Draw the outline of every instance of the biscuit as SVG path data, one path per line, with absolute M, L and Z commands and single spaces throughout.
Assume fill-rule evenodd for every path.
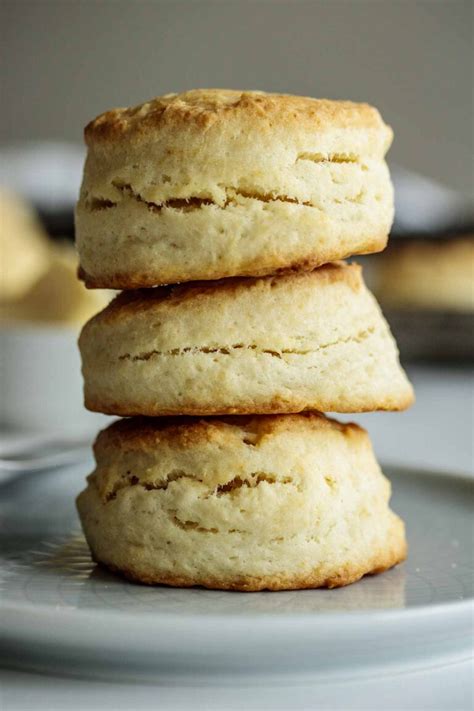
M 316 413 L 303 415 L 227 418 L 155 420 L 143 417 L 117 422 L 100 434 L 94 447 L 97 464 L 77 502 L 83 529 L 95 560 L 141 583 L 251 591 L 344 586 L 367 574 L 384 571 L 406 558 L 406 546 L 403 522 L 389 509 L 390 485 L 379 469 L 367 433 L 355 424 L 343 425 Z
M 309 410 L 349 412 L 404 409 L 412 402 L 412 388 L 399 364 L 396 345 L 374 298 L 363 283 L 360 266 L 337 263 L 324 266 L 311 272 L 300 272 L 272 277 L 227 280 L 122 293 L 104 310 L 85 325 L 79 340 L 85 385 L 85 404 L 90 410 L 117 415 L 188 415 L 289 413 Z
M 113 291 L 101 290 L 90 291 L 86 289 L 82 283 L 77 280 L 77 255 L 71 245 L 58 243 L 51 246 L 48 253 L 47 264 L 44 271 L 20 298 L 3 302 L 0 298 L 0 324 L 24 322 L 34 323 L 65 324 L 73 326 L 82 326 L 97 310 L 105 307 L 110 301 L 113 295 Z
M 392 247 L 374 266 L 376 282 L 376 292 L 383 304 L 395 309 L 468 313 L 474 312 L 474 236 L 445 239 L 415 239 L 405 240 L 400 244 L 392 243 Z
M 2 187 L 0 191 L 0 250 L 1 258 L 0 293 L 0 304 L 9 304 L 24 296 L 38 279 L 44 275 L 48 267 L 50 246 L 47 235 L 30 205 L 19 196 L 8 191 Z
M 188 281 L 266 275 L 289 267 L 310 268 L 355 254 L 376 252 L 384 249 L 393 217 L 393 192 L 384 156 L 390 145 L 393 134 L 376 109 L 365 104 L 253 92 L 218 90 L 196 90 L 163 96 L 135 108 L 110 110 L 92 121 L 84 130 L 88 153 L 76 216 L 76 231 L 82 278 L 89 287 L 128 289 Z

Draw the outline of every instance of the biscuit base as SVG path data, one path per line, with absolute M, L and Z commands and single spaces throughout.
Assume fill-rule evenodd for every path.
M 98 265 L 93 273 L 88 272 L 81 264 L 78 268 L 77 275 L 88 289 L 111 289 L 119 291 L 125 291 L 199 281 L 206 282 L 217 280 L 244 277 L 282 276 L 299 272 L 310 272 L 331 262 L 380 253 L 387 247 L 388 239 L 387 229 L 379 232 L 350 243 L 346 241 L 331 248 L 315 247 L 313 251 L 309 249 L 301 250 L 301 255 L 268 256 L 263 254 L 260 258 L 226 267 L 220 263 L 216 265 L 210 264 L 211 257 L 200 265 L 187 269 L 180 264 L 174 267 L 150 263 L 137 267 L 115 271 L 104 268 L 111 259 L 97 258 Z M 115 250 L 116 246 L 112 244 L 110 249 Z
M 378 575 L 404 561 L 407 556 L 407 545 L 405 540 L 401 538 L 398 542 L 398 546 L 385 553 L 381 553 L 379 557 L 366 566 L 367 568 L 348 565 L 331 573 L 327 573 L 316 571 L 311 575 L 300 577 L 283 575 L 270 577 L 263 577 L 251 576 L 225 580 L 216 578 L 211 578 L 204 580 L 195 580 L 189 577 L 164 575 L 156 571 L 139 571 L 132 568 L 121 568 L 101 561 L 93 556 L 93 561 L 115 574 L 119 574 L 131 582 L 146 585 L 158 585 L 183 588 L 197 587 L 214 590 L 241 592 L 284 591 L 323 588 L 332 589 L 349 585 L 356 582 L 366 575 Z
M 286 402 L 277 398 L 266 401 L 249 401 L 237 406 L 225 407 L 221 406 L 209 407 L 198 406 L 194 403 L 188 402 L 179 405 L 175 408 L 165 408 L 155 405 L 126 404 L 116 401 L 108 402 L 86 395 L 84 406 L 87 410 L 112 416 L 129 417 L 145 416 L 150 417 L 171 417 L 182 416 L 199 417 L 222 416 L 275 415 L 284 415 L 310 413 L 322 411 L 352 414 L 357 413 L 396 411 L 402 411 L 407 409 L 414 403 L 414 396 L 412 391 L 408 389 L 397 397 L 387 398 L 382 402 L 376 399 L 364 401 L 359 400 L 350 404 L 346 404 L 341 400 L 316 400 L 310 405 L 306 406 L 301 400 L 296 399 Z

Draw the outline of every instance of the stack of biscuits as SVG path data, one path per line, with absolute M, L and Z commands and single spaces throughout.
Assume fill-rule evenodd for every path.
M 395 565 L 406 556 L 404 524 L 389 508 L 390 486 L 377 464 L 367 433 L 355 424 L 342 424 L 321 413 L 405 409 L 413 399 L 412 389 L 400 366 L 396 346 L 375 299 L 364 284 L 359 266 L 337 260 L 384 249 L 393 216 L 393 194 L 385 159 L 393 135 L 376 110 L 368 105 L 253 92 L 198 90 L 162 96 L 135 108 L 106 111 L 85 128 L 88 153 L 76 219 L 80 274 L 88 287 L 122 290 L 115 300 L 84 327 L 80 340 L 87 407 L 94 411 L 126 417 L 99 434 L 94 447 L 96 466 L 77 502 L 81 520 L 94 560 L 139 582 L 249 591 L 341 586 Z

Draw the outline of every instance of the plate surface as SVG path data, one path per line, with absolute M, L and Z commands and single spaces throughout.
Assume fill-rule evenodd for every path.
M 473 585 L 472 513 L 473 489 L 470 479 L 413 470 L 385 469 L 393 484 L 393 507 L 406 521 L 410 550 L 407 562 L 386 573 L 341 589 L 270 593 L 232 593 L 133 585 L 93 565 L 74 510 L 74 499 L 91 467 L 90 461 L 78 467 L 24 476 L 0 484 L 0 586 L 2 658 L 7 665 L 86 676 L 115 676 L 153 680 L 162 679 L 233 679 L 241 673 L 299 680 L 306 676 L 350 677 L 376 668 L 397 673 L 410 668 L 422 668 L 467 658 L 471 646 Z

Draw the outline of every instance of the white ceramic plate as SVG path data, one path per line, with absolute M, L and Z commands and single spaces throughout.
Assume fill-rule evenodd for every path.
M 472 639 L 473 560 L 472 539 L 472 482 L 466 478 L 417 471 L 386 469 L 394 488 L 393 506 L 407 521 L 410 553 L 406 563 L 386 573 L 340 589 L 274 593 L 231 593 L 134 585 L 94 566 L 80 532 L 73 501 L 91 464 L 18 478 L 0 485 L 1 615 L 2 662 L 10 666 L 87 676 L 172 681 L 183 684 L 208 680 L 233 683 L 245 673 L 245 685 L 266 677 L 285 684 L 311 678 L 345 678 L 428 668 L 468 658 Z

